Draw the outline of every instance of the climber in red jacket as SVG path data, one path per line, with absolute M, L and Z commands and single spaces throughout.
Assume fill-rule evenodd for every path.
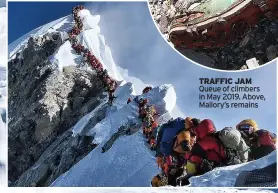
M 214 134 L 216 130 L 214 125 L 212 121 L 208 119 L 205 119 L 199 123 L 197 127 L 193 128 L 193 132 L 195 133 L 196 137 L 196 142 L 189 153 L 187 153 L 185 157 L 187 161 L 186 166 L 187 174 L 190 176 L 200 175 L 212 170 L 216 167 L 219 167 L 225 164 L 226 157 L 224 148 L 222 144 L 218 143 L 217 139 L 216 138 L 213 134 Z
M 275 134 L 263 129 L 262 129 L 255 131 L 249 135 L 252 135 L 251 144 L 250 150 L 251 149 L 249 156 L 250 154 L 250 160 L 254 160 L 259 159 L 269 154 L 275 150 L 276 150 L 276 140 L 277 138 Z
M 276 138 L 277 138 L 275 134 L 263 129 L 259 129 L 259 128 L 255 120 L 249 119 L 245 119 L 240 122 L 236 127 L 240 132 L 246 143 L 250 148 L 249 157 L 249 161 L 255 160 L 263 157 L 267 155 L 273 151 L 276 150 Z
M 130 98 L 128 98 L 127 103 L 128 105 L 131 101 L 132 103 L 132 99 Z

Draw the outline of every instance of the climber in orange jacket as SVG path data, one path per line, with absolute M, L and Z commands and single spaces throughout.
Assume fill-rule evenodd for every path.
M 224 165 L 226 158 L 224 146 L 222 144 L 218 143 L 217 139 L 213 135 L 216 131 L 215 127 L 212 121 L 207 118 L 199 123 L 197 127 L 193 128 L 193 132 L 195 133 L 196 137 L 196 142 L 189 153 L 186 153 L 185 159 L 187 160 L 186 165 L 186 173 L 190 176 L 200 175 L 212 170 L 216 167 L 220 167 Z
M 173 151 L 181 155 L 183 155 L 191 150 L 196 140 L 195 133 L 194 135 L 193 128 L 196 127 L 199 123 L 197 119 L 193 119 L 190 117 L 186 117 L 185 120 L 185 129 L 180 132 L 177 136 L 173 149 Z

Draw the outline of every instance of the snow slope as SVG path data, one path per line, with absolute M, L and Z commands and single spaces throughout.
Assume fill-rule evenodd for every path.
M 69 31 L 73 26 L 74 25 L 72 16 L 69 16 L 61 18 L 49 23 L 35 29 L 19 38 L 10 44 L 9 45 L 8 50 L 10 59 L 14 57 L 16 53 L 17 53 L 23 50 L 26 45 L 29 38 L 32 37 L 36 37 L 41 36 L 49 32 L 62 32 Z
M 154 154 L 150 151 L 140 130 L 140 123 L 138 119 L 138 109 L 137 104 L 133 102 L 126 104 L 127 98 L 140 94 L 146 85 L 140 80 L 136 78 L 128 76 L 128 71 L 120 68 L 114 63 L 110 48 L 106 46 L 104 37 L 100 33 L 100 29 L 98 26 L 100 16 L 93 16 L 86 10 L 80 11 L 80 16 L 84 24 L 85 30 L 78 37 L 79 42 L 96 56 L 108 71 L 111 77 L 122 82 L 115 93 L 117 97 L 112 107 L 108 107 L 106 113 L 106 117 L 92 128 L 85 128 L 89 123 L 90 119 L 95 116 L 98 110 L 103 109 L 107 106 L 105 98 L 97 108 L 83 117 L 73 128 L 73 135 L 79 135 L 83 134 L 93 136 L 93 143 L 98 145 L 97 147 L 54 182 L 51 186 L 117 186 L 148 187 L 153 176 L 159 173 L 155 160 Z M 202 176 L 191 178 L 191 186 L 232 186 L 235 181 L 236 176 L 243 170 L 249 170 L 253 168 L 259 168 L 272 163 L 276 161 L 276 152 L 269 156 L 260 160 L 246 164 L 218 169 Z M 172 85 L 162 85 L 156 87 L 148 93 L 138 97 L 148 98 L 150 104 L 154 104 L 158 113 L 163 114 L 158 122 L 163 122 L 170 118 L 170 114 L 176 106 L 176 94 Z M 67 38 L 65 31 L 68 31 L 74 24 L 72 16 L 68 16 L 45 25 L 34 30 L 12 43 L 9 47 L 9 56 L 12 57 L 23 49 L 27 41 L 30 36 L 41 36 L 47 33 L 56 31 L 62 33 L 65 39 Z M 90 71 L 90 67 L 82 65 L 82 58 L 73 51 L 69 41 L 65 41 L 55 54 L 48 59 L 56 65 L 60 71 L 66 66 L 73 65 Z M 130 128 L 136 131 L 131 135 L 121 135 L 106 152 L 102 153 L 102 148 L 107 144 L 114 134 L 118 133 L 120 127 L 131 123 L 136 124 L 135 128 Z M 165 192 L 169 190 L 165 188 Z
M 139 125 L 138 116 L 138 110 L 137 103 L 133 102 L 127 105 L 126 101 L 132 92 L 132 88 L 130 82 L 119 87 L 116 93 L 117 99 L 116 99 L 114 108 L 119 109 L 107 117 L 92 128 L 87 134 L 88 135 L 94 136 L 93 144 L 99 144 L 91 153 L 73 167 L 66 173 L 58 178 L 53 184 L 52 186 L 102 186 L 106 187 L 117 186 L 149 186 L 150 179 L 159 172 L 155 162 L 155 158 L 153 154 L 149 149 L 141 132 L 137 132 L 130 136 L 121 136 L 106 153 L 101 153 L 101 147 L 111 138 L 113 134 L 117 132 L 119 127 L 128 124 L 130 121 Z M 158 113 L 163 114 L 173 109 L 175 104 L 175 94 L 173 87 L 170 85 L 163 85 L 159 87 L 156 87 L 148 93 L 141 96 L 150 100 L 150 104 L 154 104 Z M 83 118 L 78 124 L 77 122 L 78 127 L 74 127 L 74 134 L 80 133 L 88 121 L 88 118 Z M 174 102 L 168 101 L 172 99 Z M 89 116 L 93 116 L 91 112 Z
M 233 187 L 239 174 L 243 171 L 251 171 L 257 169 L 263 168 L 273 163 L 276 163 L 277 157 L 277 152 L 275 151 L 270 154 L 258 160 L 257 160 L 243 164 L 236 165 L 234 166 L 230 166 L 216 169 L 201 176 L 195 177 L 190 178 L 190 180 L 191 186 L 200 187 Z
M 1 7 L 3 8 L 0 8 L 0 19 L 1 17 L 0 24 L 0 67 L 6 67 L 7 63 L 7 46 L 6 48 L 7 42 L 7 12 L 5 7 Z
M 6 176 L 7 154 L 7 135 L 6 122 L 7 96 L 6 90 L 7 88 L 6 84 L 7 84 L 6 78 L 7 56 L 7 12 L 6 7 L 2 7 L 1 9 L 0 7 L 0 19 L 1 17 L 0 24 L 0 116 L 1 114 L 0 121 L 0 147 L 1 151 L 0 156 L 0 186 L 6 186 L 7 182 Z M 5 4 L 1 1 L 1 5 Z
M 88 135 L 94 136 L 93 143 L 98 144 L 97 148 L 95 149 L 87 156 L 73 167 L 65 174 L 53 184 L 64 186 L 94 186 L 101 186 L 101 184 L 108 186 L 115 186 L 121 181 L 123 186 L 149 186 L 149 178 L 158 173 L 158 169 L 155 164 L 154 156 L 145 143 L 141 133 L 137 132 L 130 136 L 121 136 L 105 154 L 101 153 L 101 147 L 117 132 L 119 127 L 131 122 L 139 125 L 137 104 L 133 102 L 128 105 L 125 103 L 129 97 L 133 98 L 136 94 L 135 90 L 141 93 L 145 85 L 141 80 L 137 79 L 136 89 L 133 83 L 127 81 L 134 77 L 130 78 L 125 70 L 118 68 L 113 60 L 110 48 L 106 46 L 104 37 L 100 34 L 100 30 L 97 25 L 100 17 L 90 15 L 87 10 L 79 12 L 84 24 L 85 29 L 78 37 L 79 41 L 97 57 L 111 76 L 122 83 L 115 93 L 117 97 L 112 107 L 109 107 L 106 113 L 106 118 L 97 124 L 89 131 L 84 132 Z M 164 114 L 160 121 L 166 121 L 170 116 L 169 114 L 175 106 L 176 102 L 176 95 L 174 89 L 171 85 L 162 85 L 155 88 L 150 92 L 141 97 L 149 98 L 150 103 L 156 106 L 158 113 Z M 12 43 L 9 48 L 9 54 L 11 58 L 23 49 L 29 36 L 41 36 L 48 32 L 68 30 L 68 26 L 73 26 L 73 20 L 71 15 L 55 21 L 34 30 L 28 34 Z M 82 58 L 73 51 L 69 41 L 65 41 L 61 47 L 48 59 L 52 62 L 61 70 L 66 66 L 72 65 L 91 71 L 90 67 L 81 65 Z M 97 110 L 103 108 L 107 105 L 105 100 L 99 106 L 80 120 L 73 128 L 73 135 L 79 135 L 85 131 L 83 130 Z M 81 176 L 87 175 L 89 179 L 94 179 L 104 173 L 109 176 L 116 172 L 122 174 L 129 174 L 129 176 L 118 175 L 120 179 L 116 181 L 112 178 L 109 180 L 105 180 L 105 175 L 97 181 L 87 180 L 79 180 Z M 122 161 L 132 159 L 137 162 L 138 157 L 142 157 L 141 163 L 131 169 L 133 162 L 125 163 Z M 131 182 L 133 177 L 143 179 L 135 183 Z M 123 70 L 126 80 L 120 75 Z M 71 178 L 71 174 L 74 174 L 75 178 Z M 128 141 L 133 142 L 127 146 Z M 107 170 L 111 172 L 103 172 Z
M 155 193 L 201 193 L 199 192 L 206 193 L 259 193 L 257 192 L 266 193 L 273 193 L 277 191 L 273 190 L 254 189 L 240 190 L 234 189 L 230 189 L 224 188 L 226 189 L 215 188 L 213 189 L 209 188 L 203 189 L 197 188 L 191 189 L 193 188 L 184 189 L 186 188 L 151 188 L 153 189 L 145 188 L 110 188 L 92 189 L 82 188 L 84 189 L 76 188 L 69 188 L 71 189 L 67 189 L 67 193 L 120 193 L 140 193 L 144 192 Z M 49 188 L 28 188 L 28 192 L 31 193 L 49 193 Z M 15 193 L 22 193 L 22 188 L 8 188 L 8 189 L 4 191 L 8 193 L 10 192 Z M 65 191 L 64 189 L 58 188 L 52 188 L 51 191 L 53 193 L 64 193 Z M 8 190 L 13 190 L 11 191 Z

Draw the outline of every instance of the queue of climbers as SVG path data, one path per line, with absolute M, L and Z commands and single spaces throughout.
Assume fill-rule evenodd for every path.
M 73 29 L 68 32 L 69 40 L 71 43 L 72 47 L 75 51 L 77 54 L 82 55 L 83 59 L 83 63 L 87 63 L 96 71 L 97 75 L 97 77 L 100 81 L 101 85 L 105 90 L 108 94 L 109 99 L 108 100 L 108 105 L 112 105 L 114 100 L 116 97 L 114 93 L 117 87 L 117 82 L 108 75 L 108 71 L 105 69 L 103 69 L 103 65 L 100 62 L 90 51 L 90 50 L 78 43 L 78 39 L 77 37 L 81 32 L 83 28 L 83 24 L 81 19 L 78 15 L 79 11 L 80 11 L 86 8 L 85 7 L 81 5 L 77 5 L 79 6 L 74 7 L 72 12 L 75 23 Z
M 148 99 L 135 97 L 134 100 L 138 105 L 139 109 L 139 117 L 142 122 L 143 133 L 150 145 L 150 150 L 155 151 L 157 166 L 161 169 L 160 173 L 153 177 L 151 184 L 153 187 L 166 186 L 181 186 L 189 184 L 189 178 L 193 176 L 201 175 L 214 169 L 220 167 L 244 163 L 264 157 L 276 149 L 276 135 L 264 129 L 260 129 L 254 120 L 248 119 L 242 121 L 235 127 L 226 127 L 221 130 L 217 130 L 212 120 L 208 119 L 200 120 L 196 118 L 186 117 L 185 119 L 181 118 L 171 119 L 166 123 L 161 125 L 157 124 L 158 115 L 153 105 L 149 105 Z M 143 94 L 149 92 L 151 89 L 144 88 Z M 126 103 L 133 102 L 130 97 Z
M 157 121 L 158 115 L 154 106 L 149 104 L 147 99 L 135 97 L 133 100 L 138 104 L 139 110 L 139 117 L 142 122 L 142 127 L 143 133 L 150 145 L 150 149 L 156 152 L 156 161 L 159 168 L 161 168 L 161 172 L 152 179 L 151 185 L 155 187 L 168 185 L 175 186 L 185 185 L 189 184 L 188 179 L 193 176 L 200 175 L 212 170 L 217 167 L 220 167 L 248 162 L 249 161 L 258 159 L 270 153 L 276 149 L 276 135 L 266 130 L 259 129 L 255 121 L 249 119 L 241 121 L 235 128 L 231 127 L 227 127 L 219 131 L 217 131 L 212 120 L 206 119 L 202 120 L 188 117 L 184 119 L 182 118 L 172 119 L 163 125 L 158 125 Z M 111 106 L 115 97 L 114 93 L 118 83 L 110 77 L 97 58 L 87 49 L 78 42 L 77 36 L 81 33 L 83 26 L 82 20 L 78 15 L 79 11 L 85 8 L 82 6 L 76 6 L 73 10 L 75 25 L 72 30 L 68 33 L 71 44 L 76 53 L 82 55 L 85 63 L 89 63 L 93 69 L 97 72 L 97 76 L 105 89 L 109 94 L 109 103 Z M 152 90 L 152 87 L 147 87 L 143 90 L 143 94 L 147 93 Z M 127 104 L 132 103 L 132 98 L 128 98 Z
M 187 117 L 186 119 L 179 118 L 172 120 L 161 126 L 155 136 L 156 149 L 157 164 L 162 170 L 162 172 L 153 178 L 152 183 L 151 181 L 152 186 L 162 186 L 169 185 L 173 186 L 188 185 L 190 177 L 204 174 L 214 169 L 214 168 L 232 165 L 239 164 L 258 159 L 267 155 L 276 149 L 276 135 L 266 130 L 259 129 L 255 121 L 250 119 L 244 120 L 235 127 L 237 128 L 227 127 L 219 131 L 217 131 L 212 120 L 207 119 L 200 121 L 199 119 Z

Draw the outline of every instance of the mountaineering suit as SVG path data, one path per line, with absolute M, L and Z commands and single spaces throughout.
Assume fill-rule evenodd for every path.
M 128 105 L 131 101 L 132 103 L 132 99 L 130 98 L 128 98 L 127 103 Z
M 183 173 L 183 169 L 182 167 L 184 163 L 184 158 L 177 153 L 173 152 L 173 147 L 176 140 L 175 140 L 178 134 L 184 130 L 185 122 L 184 124 L 184 119 L 183 119 L 179 117 L 179 118 L 169 120 L 169 121 L 157 129 L 157 146 L 156 148 L 157 152 L 157 156 L 162 158 L 164 158 L 159 160 L 166 160 L 162 163 L 164 164 L 159 164 L 159 167 L 163 170 L 163 174 L 167 176 L 169 186 L 170 185 L 175 186 L 176 182 L 176 178 L 182 174 Z
M 196 141 L 196 137 L 192 130 L 195 127 L 199 124 L 199 120 L 194 118 L 193 120 L 191 117 L 186 117 L 185 120 L 185 129 L 183 130 L 177 135 L 175 143 L 173 149 L 173 151 L 179 154 L 184 156 L 184 154 L 185 154 L 191 150 Z
M 277 138 L 275 134 L 270 132 L 266 130 L 260 129 L 255 121 L 251 119 L 247 119 L 242 121 L 235 127 L 240 131 L 240 132 L 246 143 L 247 144 L 248 144 L 250 148 L 249 157 L 249 161 L 255 160 L 263 157 L 267 155 L 273 151 L 276 150 L 276 140 Z
M 139 102 L 139 118 L 144 119 L 146 115 L 145 107 L 148 102 L 148 99 L 140 99 Z
M 222 166 L 224 161 L 226 157 L 223 145 L 219 144 L 213 134 L 216 130 L 214 125 L 212 121 L 208 119 L 204 119 L 206 120 L 201 121 L 199 125 L 195 128 L 193 128 L 193 130 L 196 135 L 196 142 L 192 148 L 191 152 L 186 153 L 185 157 L 187 161 L 186 166 L 186 171 L 189 176 L 191 176 L 200 175 L 212 170 L 216 167 L 218 167 Z
M 114 99 L 118 98 L 116 97 L 115 96 L 113 92 L 109 92 L 109 96 L 108 103 L 111 107 L 112 106 Z
M 261 130 L 256 131 L 253 133 L 252 134 L 252 144 L 250 154 L 250 159 L 254 160 L 259 159 L 269 154 L 275 150 L 276 150 L 276 135 L 266 130 L 261 129 Z

